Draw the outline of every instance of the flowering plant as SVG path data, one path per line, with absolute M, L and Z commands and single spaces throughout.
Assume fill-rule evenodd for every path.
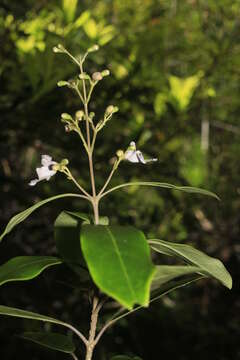
M 97 45 L 89 48 L 85 54 L 75 57 L 66 49 L 61 44 L 53 48 L 54 53 L 61 53 L 66 55 L 78 66 L 79 74 L 75 79 L 67 81 L 59 81 L 57 86 L 65 86 L 73 90 L 78 96 L 82 105 L 80 109 L 73 115 L 62 113 L 61 120 L 64 125 L 66 132 L 75 132 L 80 138 L 88 158 L 91 190 L 84 188 L 78 179 L 73 176 L 67 159 L 57 162 L 48 155 L 41 155 L 41 167 L 36 168 L 37 178 L 30 181 L 29 185 L 34 186 L 43 181 L 48 181 L 59 172 L 63 174 L 78 188 L 78 193 L 67 193 L 54 196 L 39 202 L 31 207 L 14 216 L 9 222 L 1 236 L 0 240 L 15 227 L 41 206 L 51 201 L 66 197 L 76 197 L 89 202 L 93 210 L 93 215 L 83 214 L 76 211 L 64 211 L 60 213 L 54 224 L 56 245 L 59 257 L 47 256 L 21 256 L 11 259 L 0 267 L 0 284 L 13 281 L 21 281 L 35 278 L 44 270 L 51 266 L 56 266 L 64 263 L 82 279 L 87 280 L 89 299 L 92 308 L 89 333 L 87 336 L 75 326 L 57 319 L 44 315 L 2 305 L 0 307 L 0 314 L 31 319 L 56 324 L 71 330 L 83 343 L 85 347 L 85 360 L 91 360 L 95 347 L 106 330 L 120 319 L 143 307 L 147 307 L 152 302 L 172 291 L 185 285 L 200 279 L 210 277 L 215 278 L 228 288 L 232 287 L 232 278 L 220 260 L 210 257 L 202 252 L 188 245 L 169 242 L 158 239 L 146 239 L 144 233 L 132 226 L 112 225 L 108 218 L 99 215 L 99 202 L 109 194 L 121 188 L 135 185 L 142 186 L 150 186 L 206 195 L 218 199 L 217 195 L 206 190 L 192 187 L 177 186 L 167 183 L 142 181 L 123 183 L 111 188 L 109 186 L 112 178 L 122 161 L 128 161 L 132 163 L 140 163 L 147 167 L 149 162 L 157 162 L 157 158 L 149 159 L 145 158 L 141 151 L 137 149 L 135 142 L 131 141 L 129 147 L 125 150 L 118 150 L 110 173 L 100 190 L 96 189 L 93 156 L 97 135 L 109 122 L 119 108 L 112 105 L 108 105 L 101 120 L 95 122 L 95 114 L 89 111 L 90 100 L 96 84 L 111 73 L 107 69 L 100 72 L 96 72 L 91 75 L 84 71 L 83 67 L 89 54 L 99 49 Z M 76 349 L 75 345 L 69 336 L 49 331 L 24 333 L 23 337 L 46 347 L 70 354 L 74 359 L 78 359 L 78 353 L 83 354 L 83 349 Z M 186 265 L 155 265 L 151 256 L 151 250 L 164 256 L 173 256 L 182 260 Z M 113 301 L 117 302 L 118 310 L 106 322 L 102 327 L 98 329 L 98 318 L 100 310 L 104 311 L 104 307 Z M 131 359 L 124 356 L 117 357 L 111 359 Z

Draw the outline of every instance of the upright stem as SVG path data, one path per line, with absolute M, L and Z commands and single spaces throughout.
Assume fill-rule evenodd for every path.
M 98 299 L 95 297 L 94 296 L 93 302 L 90 327 L 89 334 L 89 336 L 87 346 L 87 348 L 85 360 L 91 360 L 92 358 L 93 353 L 95 345 L 95 339 L 97 323 L 99 310 L 100 310 L 101 306 L 98 306 Z
M 104 185 L 98 194 L 99 199 L 100 198 L 102 194 L 108 185 L 111 180 L 112 177 L 120 161 L 118 160 L 120 159 L 116 160 L 110 173 L 110 174 L 107 179 Z
M 89 165 L 91 184 L 92 188 L 93 206 L 94 214 L 95 224 L 99 224 L 99 219 L 98 202 L 96 198 L 95 178 L 94 174 L 93 163 L 93 158 L 92 156 L 93 152 L 91 148 L 91 139 L 90 134 L 89 119 L 88 121 L 89 116 L 88 111 L 88 100 L 85 81 L 86 80 L 82 79 L 83 89 L 84 108 L 86 125 L 87 142 L 88 150 L 88 155 Z M 80 70 L 81 74 L 83 74 L 83 70 L 82 61 L 80 61 Z

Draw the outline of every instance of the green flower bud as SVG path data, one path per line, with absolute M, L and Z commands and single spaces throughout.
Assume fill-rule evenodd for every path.
M 124 151 L 122 150 L 118 150 L 116 153 L 116 155 L 119 157 L 117 158 L 121 158 L 120 159 L 124 157 Z
M 69 83 L 66 81 L 58 81 L 57 84 L 57 86 L 61 87 L 65 86 L 69 86 Z
M 114 106 L 113 105 L 109 105 L 106 109 L 105 114 L 107 115 L 112 114 L 114 110 Z
M 106 69 L 102 71 L 101 74 L 103 77 L 108 76 L 110 75 L 110 71 L 107 69 Z
M 113 114 L 114 113 L 119 111 L 119 109 L 116 105 L 113 110 Z
M 98 81 L 102 80 L 103 77 L 101 73 L 99 72 L 95 72 L 92 74 L 92 78 L 94 81 Z
M 60 165 L 63 166 L 67 166 L 69 164 L 69 160 L 65 158 L 66 159 L 61 160 Z
M 75 117 L 77 121 L 81 121 L 83 119 L 84 113 L 82 110 L 78 110 L 75 114 Z
M 65 52 L 65 48 L 60 44 L 56 45 L 58 46 L 53 47 L 53 52 L 58 53 L 64 53 Z
M 69 121 L 73 120 L 71 115 L 67 113 L 62 113 L 61 116 L 62 119 L 67 120 L 71 120 Z
M 90 78 L 88 74 L 87 73 L 83 73 L 79 75 L 79 78 L 82 80 L 88 80 Z
M 98 50 L 99 50 L 99 46 L 96 44 L 94 45 L 87 50 L 87 52 L 92 53 L 90 52 L 94 52 Z

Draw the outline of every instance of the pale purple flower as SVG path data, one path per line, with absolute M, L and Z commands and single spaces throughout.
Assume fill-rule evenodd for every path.
M 29 183 L 30 186 L 34 186 L 40 181 L 45 180 L 49 181 L 52 176 L 56 174 L 56 170 L 53 169 L 53 165 L 57 164 L 57 162 L 51 160 L 53 158 L 48 155 L 42 155 L 41 158 L 41 162 L 42 166 L 38 168 L 36 168 L 36 171 L 38 178 L 31 180 Z
M 125 160 L 127 160 L 133 163 L 141 163 L 145 164 L 149 162 L 154 162 L 158 160 L 156 158 L 148 159 L 144 159 L 142 152 L 136 149 L 136 145 L 134 141 L 132 141 L 129 146 L 124 155 Z

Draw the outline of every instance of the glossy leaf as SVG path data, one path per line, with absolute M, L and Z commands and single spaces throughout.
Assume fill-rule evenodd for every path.
M 135 303 L 147 306 L 149 302 L 150 285 L 154 272 L 154 268 L 150 258 L 150 249 L 143 233 L 133 227 L 127 226 L 105 226 L 83 225 L 81 233 L 81 244 L 84 256 L 88 266 L 91 276 L 98 287 L 104 292 L 118 301 L 127 308 L 132 308 Z
M 18 317 L 22 318 L 35 320 L 52 323 L 64 326 L 69 327 L 69 324 L 67 324 L 59 320 L 47 316 L 32 312 L 23 310 L 16 308 L 9 307 L 2 305 L 0 305 L 0 315 L 5 315 L 14 317 Z
M 40 321 L 52 323 L 63 326 L 70 329 L 72 331 L 86 344 L 87 343 L 87 339 L 83 336 L 83 334 L 79 332 L 76 328 L 69 324 L 51 317 L 32 312 L 23 310 L 22 309 L 14 308 L 2 305 L 0 305 L 0 315 L 2 315 L 16 317 L 35 320 Z
M 181 276 L 187 275 L 195 273 L 199 273 L 200 271 L 199 267 L 195 266 L 178 266 L 170 265 L 172 266 L 165 265 L 161 265 L 156 267 L 156 271 L 151 286 L 151 290 L 154 290 L 161 287 L 161 286 L 170 281 Z
M 33 342 L 45 347 L 62 352 L 67 353 L 74 353 L 75 349 L 75 346 L 70 337 L 61 334 L 48 332 L 26 332 L 21 335 L 21 338 L 32 341 Z
M 46 199 L 39 202 L 27 209 L 19 213 L 12 217 L 5 228 L 4 232 L 2 233 L 0 237 L 0 241 L 2 241 L 3 237 L 11 231 L 16 226 L 23 221 L 35 211 L 35 210 L 49 202 L 62 198 L 67 197 L 75 197 L 86 198 L 82 195 L 77 194 L 65 193 L 67 194 L 62 194 L 51 197 Z
M 21 281 L 28 280 L 32 279 L 36 277 L 45 269 L 49 267 L 54 265 L 61 264 L 61 260 L 55 257 L 45 256 L 22 256 L 16 257 L 11 259 L 4 264 L 0 266 L 0 285 L 1 285 L 7 282 L 14 281 Z
M 130 182 L 128 183 L 124 183 L 114 187 L 106 191 L 102 194 L 102 197 L 114 191 L 124 187 L 131 186 L 149 186 L 165 188 L 181 191 L 189 193 L 194 193 L 209 196 L 214 198 L 218 200 L 220 200 L 220 199 L 217 195 L 212 192 L 200 188 L 185 186 L 176 186 L 168 183 L 156 182 Z
M 231 276 L 221 261 L 215 258 L 211 257 L 189 245 L 167 242 L 162 240 L 156 239 L 152 239 L 148 241 L 153 250 L 166 255 L 175 256 L 179 257 L 188 263 L 199 267 L 200 271 L 218 280 L 225 286 L 230 289 L 232 288 L 232 280 Z
M 63 261 L 67 263 L 82 279 L 89 279 L 89 273 L 85 269 L 86 265 L 83 257 L 79 239 L 81 226 L 84 223 L 89 223 L 90 221 L 87 215 L 85 214 L 74 212 L 63 211 L 57 218 L 54 225 L 54 235 L 58 252 Z

